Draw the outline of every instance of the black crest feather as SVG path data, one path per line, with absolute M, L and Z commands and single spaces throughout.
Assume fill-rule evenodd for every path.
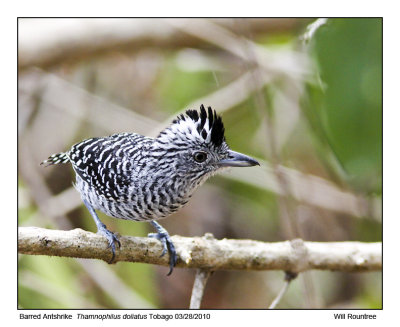
M 208 110 L 205 109 L 204 105 L 200 105 L 200 113 L 195 110 L 187 110 L 186 115 L 195 122 L 199 122 L 197 126 L 197 130 L 200 135 L 205 138 L 207 134 L 204 128 L 205 124 L 208 119 L 209 129 L 211 132 L 211 141 L 215 146 L 219 146 L 223 143 L 225 139 L 224 134 L 224 128 L 222 118 L 217 114 L 215 110 L 213 111 L 211 107 L 208 107 Z

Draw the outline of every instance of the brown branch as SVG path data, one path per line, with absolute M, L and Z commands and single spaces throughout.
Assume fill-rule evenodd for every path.
M 177 30 L 166 22 L 174 20 L 156 19 L 64 19 L 60 20 L 38 19 L 19 19 L 19 56 L 18 65 L 21 70 L 34 66 L 46 69 L 68 62 L 73 63 L 118 52 L 127 53 L 136 52 L 148 48 L 168 50 L 173 50 L 190 47 L 199 48 L 209 46 L 209 44 L 197 38 Z M 247 19 L 246 23 L 254 34 L 288 31 L 295 31 L 309 21 L 304 19 L 292 19 L 276 18 L 274 19 Z M 213 22 L 230 30 L 235 24 L 233 19 L 214 19 Z M 58 33 L 53 33 L 56 28 Z
M 299 240 L 271 243 L 249 240 L 215 240 L 209 233 L 205 236 L 189 238 L 178 236 L 172 236 L 179 258 L 177 267 L 208 269 L 212 271 L 217 270 L 282 270 L 295 273 L 312 269 L 354 272 L 367 271 L 379 271 L 382 267 L 381 243 L 341 242 L 322 243 L 318 242 L 304 242 Z M 24 254 L 99 259 L 108 262 L 111 256 L 110 250 L 107 246 L 107 241 L 102 236 L 79 229 L 69 231 L 53 230 L 34 227 L 18 227 L 18 252 Z M 138 262 L 162 265 L 168 266 L 168 256 L 159 257 L 162 250 L 160 242 L 151 238 L 124 236 L 120 236 L 121 248 L 116 251 L 115 262 L 121 261 Z

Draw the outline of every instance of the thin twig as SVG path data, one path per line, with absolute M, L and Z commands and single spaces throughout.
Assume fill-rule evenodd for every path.
M 284 285 L 281 290 L 277 296 L 273 301 L 269 307 L 269 309 L 274 309 L 276 306 L 280 301 L 283 296 L 286 292 L 289 286 L 290 282 L 291 281 L 285 281 Z
M 285 272 L 285 279 L 284 284 L 282 288 L 278 294 L 269 307 L 269 309 L 274 309 L 276 306 L 280 301 L 285 293 L 287 292 L 290 282 L 297 277 L 297 273 Z
M 201 269 L 197 269 L 195 277 L 195 279 L 192 291 L 190 303 L 190 309 L 200 309 L 200 307 L 206 284 L 211 273 L 210 270 Z

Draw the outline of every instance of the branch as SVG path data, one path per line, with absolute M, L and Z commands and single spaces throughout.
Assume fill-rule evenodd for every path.
M 212 271 L 217 270 L 282 270 L 295 273 L 312 269 L 354 272 L 367 271 L 379 271 L 382 267 L 382 243 L 340 242 L 323 243 L 315 242 L 305 242 L 299 240 L 271 243 L 249 240 L 215 240 L 210 233 L 202 237 L 196 237 L 190 238 L 178 236 L 172 236 L 179 258 L 177 267 L 208 269 Z M 34 227 L 18 227 L 18 252 L 22 254 L 41 255 L 98 259 L 108 262 L 112 253 L 107 246 L 107 241 L 102 236 L 79 229 L 69 231 L 51 230 Z M 152 238 L 142 237 L 120 236 L 121 248 L 116 251 L 115 262 L 122 261 L 148 263 L 168 266 L 168 256 L 160 257 L 162 249 L 160 242 Z
M 290 273 L 286 272 L 285 274 L 285 278 L 284 285 L 278 294 L 269 307 L 269 309 L 275 309 L 277 305 L 281 300 L 284 295 L 287 291 L 289 287 L 291 281 L 297 277 L 297 274 Z
M 210 277 L 211 271 L 209 270 L 202 269 L 198 269 L 196 272 L 195 279 L 192 291 L 190 302 L 190 309 L 200 309 L 200 307 L 205 287 L 209 277 Z
M 67 62 L 74 63 L 84 60 L 93 60 L 94 56 L 100 57 L 114 52 L 130 53 L 139 51 L 147 48 L 164 49 L 177 49 L 210 46 L 205 42 L 185 33 L 178 31 L 167 23 L 174 19 L 73 19 L 45 20 L 19 19 L 19 56 L 18 65 L 20 70 L 35 66 L 47 69 Z M 246 23 L 254 35 L 274 32 L 291 31 L 301 28 L 304 22 L 309 22 L 309 20 L 299 19 L 275 19 L 247 19 Z M 235 20 L 229 19 L 213 19 L 212 21 L 228 29 L 235 24 Z M 57 32 L 53 33 L 56 28 Z

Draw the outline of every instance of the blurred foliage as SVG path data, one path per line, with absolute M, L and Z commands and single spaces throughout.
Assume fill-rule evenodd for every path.
M 307 110 L 308 117 L 318 135 L 317 139 L 326 143 L 346 173 L 347 181 L 355 190 L 363 192 L 381 193 L 382 177 L 382 19 L 332 19 L 317 31 L 312 46 L 312 52 L 316 60 L 321 85 L 314 85 L 309 87 L 311 101 L 310 106 Z
M 359 196 L 382 195 L 382 21 L 378 19 L 329 19 L 327 23 L 319 28 L 305 49 L 315 68 L 311 73 L 313 80 L 292 81 L 290 71 L 273 79 L 256 94 L 252 91 L 247 98 L 223 113 L 227 142 L 234 149 L 267 161 L 271 160 L 270 143 L 263 114 L 268 113 L 277 134 L 287 129 L 277 148 L 282 164 L 298 171 L 318 176 Z M 211 47 L 204 47 L 195 54 L 204 62 L 204 58 L 216 65 L 211 68 L 185 69 L 180 56 L 185 49 L 157 49 L 121 55 L 115 53 L 89 61 L 55 68 L 49 72 L 95 95 L 134 110 L 142 115 L 163 121 L 197 99 L 217 91 L 245 72 L 246 65 Z M 244 238 L 268 241 L 281 241 L 289 238 L 281 214 L 282 203 L 278 194 L 246 183 L 217 176 L 200 188 L 185 208 L 161 223 L 173 235 L 200 236 L 209 231 L 219 238 Z M 21 164 L 19 180 L 19 225 L 60 229 L 60 222 L 68 223 L 62 228 L 81 228 L 95 232 L 95 225 L 86 209 L 80 206 L 61 217 L 52 217 L 36 196 L 40 191 L 32 181 L 29 170 L 23 165 L 36 165 L 49 154 L 48 144 L 55 149 L 104 132 L 96 124 L 78 119 L 39 101 L 26 129 L 20 131 L 22 140 L 28 139 L 34 156 Z M 19 259 L 19 277 L 18 300 L 20 308 L 120 308 L 119 300 L 103 286 L 113 282 L 106 279 L 99 283 L 80 260 L 21 255 Z M 349 308 L 381 308 L 381 273 L 351 274 L 319 271 L 305 273 L 313 279 L 314 294 L 305 296 L 308 291 L 300 277 L 293 282 L 278 308 L 297 308 L 314 306 Z M 167 268 L 137 263 L 119 263 L 111 266 L 104 263 L 101 269 L 114 275 L 119 283 L 113 288 L 130 292 L 152 307 L 169 308 L 187 308 L 193 283 L 194 270 L 177 269 L 167 278 Z M 265 308 L 279 291 L 283 281 L 283 272 L 218 272 L 213 274 L 206 288 L 202 308 Z M 312 206 L 291 200 L 304 240 L 335 241 L 354 240 L 369 242 L 381 240 L 382 223 L 370 217 L 357 217 Z M 296 19 L 300 22 L 289 29 L 257 34 L 254 38 L 262 48 L 272 51 L 300 51 L 303 27 L 309 20 Z M 57 194 L 70 186 L 74 178 L 73 169 L 65 166 L 39 170 L 50 191 Z M 100 219 L 111 229 L 125 235 L 145 236 L 151 229 L 149 224 L 118 220 L 99 213 Z M 295 100 L 292 126 L 278 125 L 286 119 L 282 98 L 293 96 Z M 29 104 L 20 100 L 19 115 L 29 111 Z M 255 98 L 261 94 L 267 108 L 259 108 Z M 301 91 L 301 110 L 292 90 Z M 124 305 L 134 308 L 140 305 L 134 301 Z M 59 140 L 48 139 L 48 135 L 58 135 Z M 63 135 L 70 135 L 68 139 L 61 139 Z M 19 151 L 27 151 L 21 144 Z
M 156 86 L 158 91 L 159 101 L 159 105 L 171 114 L 183 108 L 192 100 L 206 95 L 216 89 L 216 81 L 211 71 L 201 71 L 193 72 L 183 71 L 177 66 L 175 57 L 166 57 L 167 60 L 163 68 L 158 82 Z

